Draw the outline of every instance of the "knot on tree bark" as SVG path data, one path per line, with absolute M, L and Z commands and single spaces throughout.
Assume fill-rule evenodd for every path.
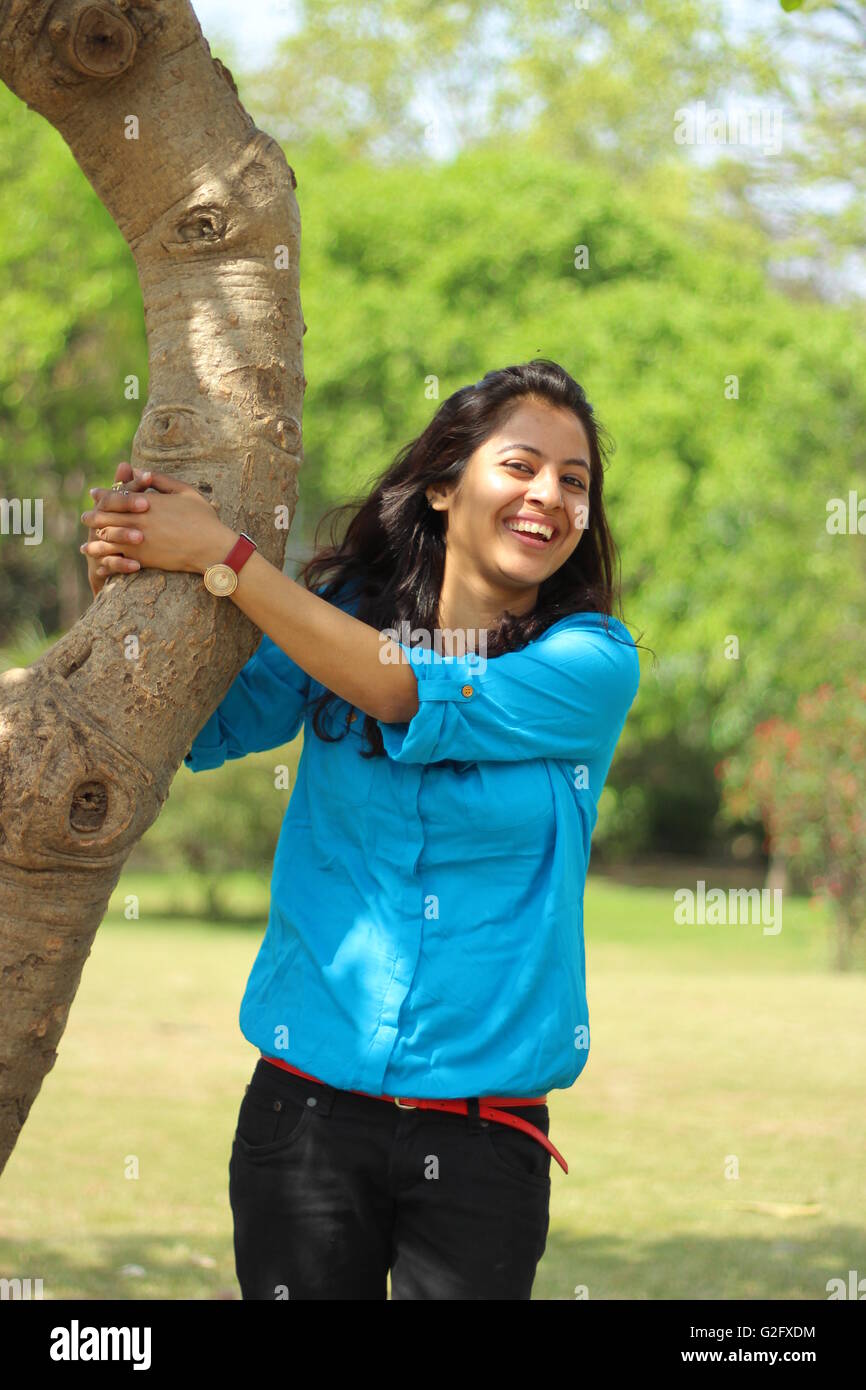
M 133 63 L 138 43 L 138 34 L 134 26 L 121 12 L 125 5 L 116 6 L 103 3 L 84 3 L 80 0 L 68 0 L 57 9 L 55 17 L 49 25 L 49 36 L 56 54 L 69 67 L 86 76 L 97 78 L 111 78 L 120 75 Z
M 7 672 L 0 680 L 4 714 L 0 742 L 0 881 L 24 889 L 27 873 L 53 871 L 77 876 L 84 870 L 104 870 L 107 863 L 121 864 L 129 849 L 158 814 L 165 792 L 134 752 L 134 738 L 124 747 L 94 720 L 93 712 L 73 696 L 62 674 L 37 667 Z

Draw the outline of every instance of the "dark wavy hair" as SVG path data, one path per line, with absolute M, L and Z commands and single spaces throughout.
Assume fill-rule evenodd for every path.
M 443 514 L 429 507 L 425 490 L 432 484 L 453 483 L 461 478 L 469 459 L 527 398 L 572 410 L 584 427 L 590 446 L 591 472 L 588 505 L 588 525 L 579 543 L 559 569 L 540 584 L 535 608 L 525 616 L 505 612 L 487 634 L 487 657 L 524 647 L 560 619 L 583 610 L 611 615 L 620 604 L 619 583 L 613 572 L 619 559 L 603 508 L 603 469 L 614 446 L 581 387 L 560 365 L 546 359 L 489 371 L 477 384 L 460 388 L 444 401 L 422 433 L 402 447 L 365 499 L 345 503 L 326 511 L 316 530 L 314 554 L 300 572 L 299 581 L 328 601 L 349 590 L 358 601 L 355 616 L 378 630 L 398 629 L 403 620 L 430 633 L 436 629 L 446 550 Z M 327 689 L 314 705 L 313 729 L 326 742 L 345 737 L 355 708 L 347 707 L 346 727 L 334 737 L 325 730 L 325 710 L 340 697 Z M 375 719 L 366 714 L 363 731 L 368 756 L 384 755 L 382 736 Z M 319 550 L 319 529 L 331 519 L 330 543 Z M 336 538 L 337 524 L 352 513 L 341 540 Z

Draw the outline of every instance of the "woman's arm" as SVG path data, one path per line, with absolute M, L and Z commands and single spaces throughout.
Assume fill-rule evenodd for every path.
M 255 552 L 241 569 L 231 600 L 297 665 L 316 681 L 368 715 L 386 724 L 410 720 L 418 709 L 417 677 L 396 644 L 381 641 L 378 631 L 298 584 Z M 208 565 L 224 561 L 239 535 L 220 520 L 212 504 L 196 489 L 169 476 L 152 473 L 152 490 L 125 498 L 121 492 L 95 490 L 94 509 L 81 517 L 95 535 L 97 528 L 109 528 L 101 543 L 112 552 L 138 561 L 142 567 L 203 574 Z M 135 511 L 134 528 L 144 536 L 141 541 L 128 540 L 121 513 L 140 507 L 143 498 L 148 508 Z M 98 555 L 99 541 L 90 543 Z
M 250 753 L 271 750 L 293 740 L 300 731 L 309 697 L 309 676 L 265 635 L 259 647 L 237 676 L 220 703 L 198 731 L 183 762 L 193 773 L 220 767 L 225 761 L 241 758 Z
M 616 619 L 595 612 L 569 614 L 521 649 L 480 661 L 470 657 L 445 661 L 429 650 L 403 648 L 418 670 L 419 711 L 405 729 L 380 721 L 385 753 L 394 761 L 423 764 L 450 759 L 461 761 L 491 761 L 548 758 L 568 760 L 576 765 L 610 761 L 638 689 L 640 677 L 638 650 L 628 630 Z
M 370 716 L 387 724 L 411 719 L 418 708 L 417 679 L 410 664 L 390 662 L 383 662 L 380 657 L 385 646 L 377 630 L 314 594 L 270 564 L 260 553 L 253 553 L 242 568 L 231 600 L 312 678 Z M 208 565 L 223 561 L 239 535 L 224 526 L 222 536 L 198 547 L 194 558 L 202 575 Z

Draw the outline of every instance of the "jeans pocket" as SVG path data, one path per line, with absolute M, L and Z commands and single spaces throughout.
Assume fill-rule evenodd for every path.
M 270 1087 L 264 1087 L 251 1083 L 247 1088 L 239 1110 L 234 1141 L 241 1153 L 250 1158 L 262 1158 L 281 1153 L 296 1142 L 306 1129 L 312 1117 L 312 1107 L 308 1107 L 304 1100 Z
M 544 1188 L 549 1187 L 551 1154 L 537 1139 L 521 1130 L 505 1124 L 500 1121 L 490 1120 L 486 1131 L 488 1152 L 489 1156 L 499 1169 L 530 1184 Z M 547 1136 L 549 1125 L 548 1107 L 532 1107 L 535 1113 L 521 1112 L 509 1106 L 509 1113 L 516 1113 L 527 1120 Z

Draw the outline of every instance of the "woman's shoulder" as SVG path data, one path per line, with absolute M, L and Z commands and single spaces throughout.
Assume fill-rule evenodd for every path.
M 625 624 L 613 615 L 592 611 L 571 614 L 551 625 L 537 640 L 556 667 L 583 674 L 596 685 L 600 697 L 609 698 L 611 691 L 622 692 L 633 702 L 640 683 L 640 663 L 637 644 Z
M 613 615 L 594 611 L 582 611 L 567 615 L 549 626 L 541 635 L 539 641 L 552 633 L 571 630 L 605 633 L 615 640 L 636 648 L 634 639 L 623 622 Z

